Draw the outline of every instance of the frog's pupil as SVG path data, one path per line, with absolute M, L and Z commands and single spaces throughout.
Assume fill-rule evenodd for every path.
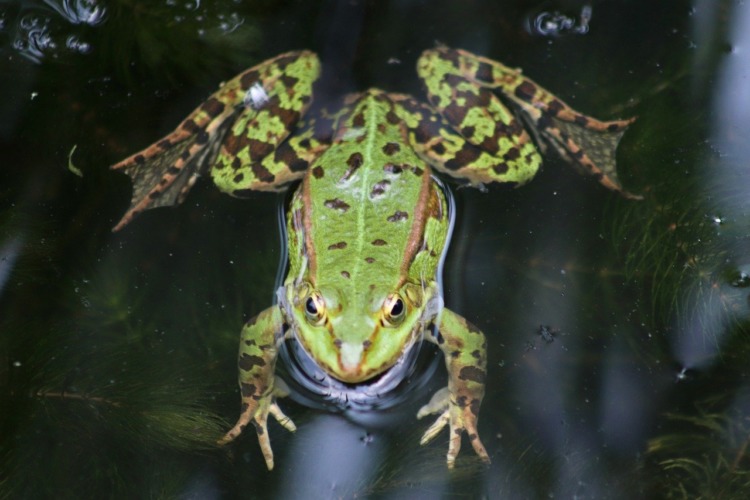
M 308 313 L 312 315 L 316 315 L 318 312 L 315 302 L 312 297 L 311 297 L 307 299 L 306 304 L 306 309 Z
M 391 309 L 391 315 L 394 316 L 399 316 L 403 311 L 403 302 L 401 299 L 397 299 L 393 305 Z

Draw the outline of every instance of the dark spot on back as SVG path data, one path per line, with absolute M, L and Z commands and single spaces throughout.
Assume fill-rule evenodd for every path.
M 372 189 L 370 196 L 372 198 L 383 195 L 391 183 L 389 180 L 382 180 L 375 184 Z
M 383 146 L 383 151 L 386 155 L 390 156 L 400 151 L 400 147 L 398 143 L 392 142 L 390 142 Z
M 403 211 L 397 211 L 392 215 L 390 216 L 386 219 L 390 222 L 395 222 L 402 221 L 408 219 L 408 213 Z
M 325 207 L 346 212 L 351 206 L 339 198 L 334 198 L 336 199 L 327 200 L 323 203 Z

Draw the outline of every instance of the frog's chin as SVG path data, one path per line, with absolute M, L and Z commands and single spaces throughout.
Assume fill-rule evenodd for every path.
M 346 366 L 341 365 L 334 370 L 329 368 L 325 370 L 330 376 L 341 382 L 349 384 L 356 384 L 368 381 L 380 376 L 389 370 L 393 365 L 378 369 L 360 365 Z

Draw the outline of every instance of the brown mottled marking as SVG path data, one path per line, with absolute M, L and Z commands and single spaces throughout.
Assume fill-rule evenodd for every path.
M 259 80 L 260 76 L 257 70 L 250 70 L 243 74 L 240 78 L 240 84 L 242 88 L 246 90 L 250 88 L 253 84 Z
M 275 162 L 286 165 L 291 172 L 300 172 L 306 170 L 309 164 L 306 160 L 300 158 L 291 146 L 285 142 L 276 149 L 274 155 Z
M 195 140 L 196 144 L 201 145 L 205 144 L 209 140 L 210 136 L 208 132 L 202 129 L 201 129 L 196 132 L 196 136 Z
M 233 182 L 238 183 L 242 182 L 243 178 L 244 180 L 244 175 L 243 173 L 239 173 L 233 177 Z
M 364 340 L 362 343 L 363 348 L 365 349 L 369 348 L 372 344 L 373 343 L 369 340 Z
M 246 383 L 242 383 L 241 386 L 241 394 L 246 397 L 250 397 L 250 396 L 254 395 L 257 390 L 257 388 L 255 385 Z
M 335 339 L 334 342 L 333 342 L 336 347 L 339 348 L 342 346 L 342 340 L 340 339 Z
M 191 134 L 195 134 L 199 133 L 203 131 L 205 132 L 203 128 L 202 128 L 192 120 L 185 120 L 180 126 L 181 129 L 186 131 Z
M 459 375 L 459 379 L 464 380 L 471 381 L 479 383 L 484 383 L 486 376 L 486 372 L 483 370 L 475 366 L 465 366 L 460 370 Z
M 390 222 L 395 222 L 402 221 L 408 219 L 408 213 L 403 211 L 397 211 L 392 215 L 390 216 L 386 219 Z
M 316 167 L 312 169 L 312 173 L 315 178 L 318 179 L 324 177 L 324 169 L 320 166 L 316 166 Z
M 530 101 L 535 94 L 537 90 L 535 85 L 528 81 L 524 81 L 515 89 L 514 94 L 519 98 L 526 101 Z
M 139 154 L 134 157 L 134 162 L 139 165 L 143 165 L 145 162 L 145 158 L 143 155 Z
M 364 115 L 361 112 L 359 113 L 353 117 L 352 121 L 352 125 L 355 127 L 359 128 L 364 127 L 365 123 Z
M 559 112 L 565 108 L 565 107 L 559 100 L 555 99 L 547 105 L 547 112 L 548 112 L 555 116 L 559 114 Z
M 515 146 L 508 150 L 508 152 L 502 158 L 506 161 L 511 161 L 516 160 L 521 156 L 519 148 Z
M 389 110 L 386 115 L 386 120 L 387 120 L 389 124 L 393 125 L 397 124 L 401 121 L 400 120 L 397 114 L 391 110 Z
M 401 166 L 395 165 L 388 163 L 390 164 L 385 164 L 383 168 L 385 172 L 397 175 L 401 173 L 403 169 L 402 168 Z
M 262 357 L 253 355 L 248 355 L 247 353 L 243 353 L 239 358 L 238 365 L 240 369 L 246 371 L 250 371 L 253 367 L 258 366 L 264 366 L 266 363 Z
M 333 244 L 332 244 L 328 246 L 328 250 L 343 249 L 347 247 L 347 243 L 343 241 L 340 241 L 340 242 Z
M 324 201 L 324 206 L 331 209 L 339 210 L 342 212 L 346 212 L 350 208 L 349 204 L 338 198 L 333 199 Z
M 424 171 L 422 168 L 418 167 L 412 167 L 411 169 L 415 176 L 416 175 L 418 177 L 422 176 L 424 172 Z
M 350 273 L 347 271 L 341 271 L 341 275 L 345 278 L 349 279 L 350 277 Z
M 292 76 L 287 74 L 283 74 L 280 78 L 280 79 L 284 84 L 287 88 L 292 88 L 296 85 L 299 80 L 298 78 Z
M 493 73 L 492 66 L 488 63 L 484 62 L 480 62 L 475 72 L 474 77 L 477 80 L 490 83 L 493 82 Z
M 262 165 L 259 163 L 255 162 L 251 164 L 251 168 L 255 176 L 261 181 L 267 183 L 273 183 L 276 177 L 270 172 Z
M 213 97 L 206 101 L 201 106 L 201 110 L 205 112 L 212 118 L 214 118 L 218 116 L 224 111 L 225 107 L 224 103 Z
M 474 415 L 478 416 L 481 403 L 481 399 L 473 399 L 470 404 L 470 410 Z
M 508 165 L 505 163 L 501 163 L 493 166 L 493 170 L 496 174 L 501 175 L 507 173 L 509 169 Z
M 457 152 L 453 158 L 445 162 L 445 168 L 452 170 L 457 170 L 472 163 L 480 157 L 481 151 L 480 149 L 466 142 L 461 149 Z
M 387 244 L 387 243 L 385 240 L 381 239 L 377 239 L 372 241 L 372 245 L 377 246 L 383 246 Z
M 369 264 L 371 264 L 375 262 L 375 259 L 372 257 L 368 257 L 364 259 Z

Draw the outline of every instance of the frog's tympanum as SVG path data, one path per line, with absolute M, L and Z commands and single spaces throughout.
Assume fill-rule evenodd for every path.
M 425 51 L 416 67 L 426 89 L 427 101 L 374 89 L 344 97 L 337 107 L 309 111 L 321 63 L 310 51 L 290 52 L 261 63 L 230 80 L 187 117 L 170 135 L 112 167 L 131 176 L 134 186 L 131 206 L 114 230 L 120 230 L 138 214 L 150 208 L 179 204 L 200 175 L 209 174 L 220 189 L 237 197 L 256 191 L 279 191 L 294 186 L 286 217 L 289 257 L 287 277 L 278 292 L 278 303 L 252 318 L 242 330 L 238 365 L 242 401 L 240 418 L 219 443 L 232 442 L 252 422 L 269 470 L 274 465 L 267 425 L 269 413 L 291 432 L 296 428 L 275 401 L 283 392 L 274 374 L 278 350 L 286 339 L 295 339 L 314 362 L 331 377 L 347 384 L 362 384 L 392 369 L 413 345 L 423 340 L 435 343 L 444 355 L 449 381 L 417 415 L 439 414 L 420 442 L 428 443 L 447 425 L 449 432 L 448 467 L 454 466 L 464 432 L 481 460 L 490 462 L 476 427 L 486 379 L 486 346 L 484 333 L 461 316 L 443 307 L 437 275 L 449 228 L 446 194 L 433 175 L 445 174 L 477 187 L 492 182 L 524 184 L 539 170 L 542 152 L 549 146 L 580 171 L 593 175 L 604 186 L 630 198 L 638 198 L 622 189 L 615 171 L 615 149 L 630 120 L 603 122 L 580 114 L 516 70 L 464 51 L 441 47 Z

